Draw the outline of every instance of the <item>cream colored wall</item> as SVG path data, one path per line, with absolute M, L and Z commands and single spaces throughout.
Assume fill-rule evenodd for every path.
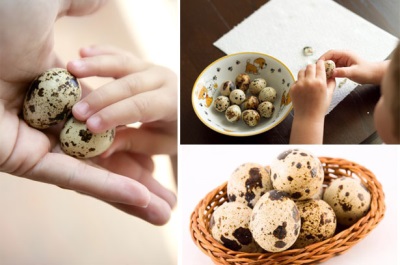
M 0 173 L 0 265 L 51 264 L 127 264 L 177 264 L 177 245 L 178 225 L 177 210 L 175 209 L 169 223 L 162 227 L 157 227 L 130 216 L 96 199 L 50 185 L 32 181 Z M 56 49 L 65 61 L 78 57 L 78 49 L 83 46 L 98 43 L 115 45 L 138 54 L 144 58 L 177 70 L 179 59 L 179 38 L 177 0 L 157 0 L 159 7 L 166 10 L 160 20 L 165 22 L 157 24 L 149 15 L 147 23 L 152 23 L 152 36 L 146 36 L 146 20 L 139 23 L 129 16 L 138 12 L 151 14 L 146 3 L 143 7 L 141 3 L 148 1 L 110 0 L 106 6 L 96 14 L 82 18 L 64 18 L 57 22 L 55 37 Z M 176 190 L 172 176 L 172 171 L 167 156 L 155 156 L 156 166 L 155 177 L 172 190 Z M 165 33 L 169 30 L 176 38 L 165 39 L 159 43 L 159 51 L 147 44 L 156 36 L 155 30 Z M 94 88 L 111 80 L 105 79 L 92 79 L 84 81 Z M 160 56 L 160 51 L 170 50 L 168 55 Z M 137 15 L 136 19 L 144 20 Z

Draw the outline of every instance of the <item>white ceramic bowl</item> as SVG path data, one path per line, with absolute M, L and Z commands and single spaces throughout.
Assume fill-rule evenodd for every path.
M 197 79 L 193 87 L 192 94 L 192 104 L 195 112 L 199 119 L 207 126 L 213 130 L 220 133 L 232 136 L 249 136 L 259 134 L 267 131 L 274 127 L 284 120 L 290 112 L 292 108 L 292 104 L 289 95 L 290 86 L 294 83 L 295 79 L 288 67 L 282 62 L 275 58 L 266 54 L 251 52 L 244 52 L 225 56 L 215 61 L 204 69 Z M 274 103 L 275 110 L 273 115 L 270 119 L 261 118 L 259 124 L 254 127 L 250 127 L 245 124 L 243 120 L 233 123 L 227 121 L 224 114 L 215 110 L 214 105 L 214 99 L 220 95 L 220 88 L 224 82 L 229 80 L 235 83 L 236 75 L 247 72 L 252 80 L 256 78 L 264 78 L 267 82 L 267 86 L 273 87 L 277 92 L 277 97 Z M 245 95 L 250 95 L 248 91 Z

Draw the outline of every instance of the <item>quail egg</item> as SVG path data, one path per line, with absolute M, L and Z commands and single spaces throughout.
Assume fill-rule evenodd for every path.
M 265 118 L 268 118 L 272 117 L 273 113 L 275 109 L 274 105 L 270 102 L 269 101 L 265 101 L 260 104 L 259 105 L 257 109 L 261 116 Z
M 38 129 L 44 129 L 61 122 L 69 115 L 74 104 L 80 100 L 81 96 L 81 88 L 79 82 L 76 77 L 71 74 L 66 70 L 61 68 L 53 68 L 44 72 L 34 79 L 29 88 L 25 97 L 23 105 L 23 116 L 25 121 L 31 126 Z
M 220 94 L 224 96 L 229 96 L 231 92 L 235 89 L 236 89 L 236 88 L 235 84 L 231 81 L 228 81 L 224 82 L 220 89 Z
M 272 184 L 270 178 L 270 174 L 263 166 L 256 163 L 244 163 L 236 169 L 231 175 L 228 181 L 227 186 L 227 194 L 229 201 L 233 202 L 234 201 L 239 202 L 245 204 L 251 208 L 255 205 L 259 198 L 266 192 L 272 189 Z
M 323 63 L 325 63 L 325 67 L 326 77 L 328 79 L 332 77 L 333 71 L 334 70 L 336 66 L 334 61 L 330 60 L 328 60 Z
M 252 212 L 251 208 L 239 202 L 225 202 L 215 210 L 210 219 L 210 231 L 213 238 L 228 248 L 235 251 L 254 252 L 260 252 L 261 249 L 254 240 L 249 228 L 250 217 Z
M 214 104 L 215 109 L 219 112 L 223 112 L 227 110 L 226 109 L 230 106 L 230 101 L 228 97 L 226 96 L 219 96 L 215 99 Z
M 294 201 L 290 199 L 287 193 L 275 190 L 272 190 L 267 192 L 258 200 L 253 209 L 250 221 L 250 230 L 256 242 L 264 249 L 270 252 L 280 252 L 286 250 L 294 244 L 299 234 L 301 223 L 299 212 Z
M 241 110 L 239 106 L 237 105 L 230 105 L 225 112 L 225 116 L 228 121 L 231 122 L 236 122 L 240 120 L 241 118 Z
M 324 173 L 322 165 L 319 159 L 311 154 L 310 152 L 303 150 L 296 149 L 292 150 L 288 150 L 280 154 L 277 158 L 273 160 L 270 166 L 271 168 L 271 179 L 274 188 L 289 193 L 291 198 L 297 200 L 303 200 L 312 198 L 315 194 L 319 192 L 323 183 L 324 177 Z
M 234 104 L 241 105 L 239 104 L 243 103 L 246 98 L 246 96 L 244 92 L 243 91 L 239 89 L 235 89 L 230 93 L 229 98 L 233 105 Z
M 267 86 L 267 83 L 265 79 L 261 78 L 256 78 L 251 82 L 249 86 L 249 90 L 252 95 L 258 96 L 261 90 Z
M 247 98 L 242 104 L 242 108 L 245 110 L 249 109 L 253 109 L 256 110 L 259 104 L 259 100 L 258 99 L 256 96 L 251 96 Z
M 337 218 L 338 223 L 346 226 L 350 226 L 354 224 L 361 218 L 369 211 L 371 201 L 371 197 L 370 193 L 364 185 L 359 181 L 355 179 L 346 177 L 342 177 L 331 182 L 329 186 L 325 190 L 323 198 L 334 210 Z
M 242 114 L 242 118 L 243 120 L 248 126 L 253 127 L 257 125 L 259 123 L 260 119 L 260 115 L 257 111 L 252 109 L 247 109 L 249 110 L 244 110 Z
M 241 90 L 245 92 L 246 91 L 248 90 L 251 80 L 250 81 L 250 76 L 247 74 L 242 73 L 244 74 L 239 74 L 236 78 L 235 82 L 236 86 L 236 88 Z
M 317 199 L 309 199 L 311 200 L 296 201 L 296 205 L 299 211 L 301 220 L 301 226 L 300 233 L 296 241 L 293 246 L 293 248 L 302 248 L 313 243 L 320 242 L 333 236 L 335 232 L 336 228 L 336 218 L 335 214 L 333 210 L 325 201 Z
M 108 149 L 111 145 L 114 139 L 115 135 L 115 129 L 111 129 L 104 132 L 95 134 L 91 132 L 87 129 L 86 124 L 77 120 L 72 116 L 65 124 L 60 134 L 60 139 L 61 149 L 67 154 L 74 157 L 81 158 L 88 158 L 96 156 L 102 153 Z
M 260 102 L 268 101 L 272 103 L 275 101 L 277 94 L 275 89 L 271 87 L 264 87 L 260 92 L 258 97 Z

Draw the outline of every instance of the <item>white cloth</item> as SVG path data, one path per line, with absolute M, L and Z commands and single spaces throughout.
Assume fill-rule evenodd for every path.
M 297 72 L 309 63 L 314 63 L 322 54 L 331 49 L 345 49 L 354 51 L 367 60 L 374 61 L 381 61 L 386 59 L 394 49 L 398 42 L 397 38 L 331 0 L 271 0 L 213 44 L 227 54 L 248 51 L 267 53 L 279 59 L 288 66 L 297 79 Z M 346 79 L 336 79 L 337 84 L 328 113 L 359 84 Z M 303 49 L 306 45 L 314 48 L 314 56 L 303 56 Z

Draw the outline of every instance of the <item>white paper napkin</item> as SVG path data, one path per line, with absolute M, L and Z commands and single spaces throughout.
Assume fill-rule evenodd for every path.
M 354 51 L 367 60 L 374 61 L 381 61 L 387 58 L 397 45 L 399 39 L 374 25 L 331 0 L 271 0 L 213 44 L 227 54 L 246 51 L 252 51 L 270 54 L 288 65 L 297 79 L 297 72 L 309 63 L 314 63 L 322 54 L 331 49 L 346 49 Z M 344 79 L 336 79 L 337 84 L 328 113 L 358 85 L 350 80 Z M 303 49 L 306 45 L 314 48 L 314 55 L 309 57 L 303 56 Z

